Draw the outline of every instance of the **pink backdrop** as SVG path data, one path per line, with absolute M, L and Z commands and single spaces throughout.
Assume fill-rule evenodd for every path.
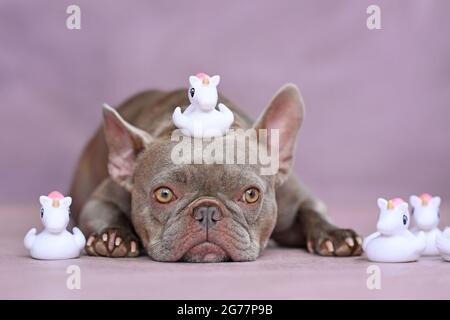
M 191 1 L 41 1 L 37 2 L 4 0 L 0 4 L 0 203 L 37 203 L 37 196 L 53 189 L 66 190 L 81 149 L 100 122 L 101 103 L 117 104 L 136 92 L 149 88 L 173 89 L 187 84 L 188 75 L 201 71 L 222 76 L 221 90 L 255 118 L 275 92 L 284 82 L 294 82 L 300 87 L 306 103 L 307 116 L 299 141 L 295 169 L 309 186 L 332 206 L 357 201 L 366 205 L 370 212 L 376 212 L 375 200 L 377 196 L 404 197 L 425 191 L 443 196 L 446 203 L 450 195 L 450 104 L 450 1 L 443 1 Z M 66 6 L 77 3 L 82 9 L 82 29 L 77 31 L 66 30 Z M 369 31 L 366 26 L 366 7 L 373 3 L 381 6 L 382 30 Z

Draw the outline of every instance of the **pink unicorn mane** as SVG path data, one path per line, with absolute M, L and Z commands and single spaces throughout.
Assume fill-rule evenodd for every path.
M 208 77 L 210 77 L 205 73 L 201 72 L 197 74 L 196 73 L 196 77 L 202 80 Z
M 64 197 L 61 193 L 57 191 L 54 191 L 48 194 L 48 196 L 49 198 L 54 199 L 60 200 L 64 198 Z
M 406 202 L 403 199 L 399 198 L 395 198 L 390 200 L 390 202 L 391 200 L 394 206 L 395 207 L 396 207 L 402 203 Z
M 388 210 L 396 208 L 397 206 L 405 202 L 403 199 L 399 198 L 394 198 L 390 200 L 389 200 L 387 204 L 387 208 Z
M 431 195 L 427 193 L 424 193 L 420 195 L 420 199 L 423 201 L 428 202 L 432 199 L 432 196 Z

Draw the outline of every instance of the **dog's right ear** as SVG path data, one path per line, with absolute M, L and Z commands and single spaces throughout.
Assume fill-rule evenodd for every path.
M 109 152 L 108 161 L 108 170 L 111 177 L 120 185 L 129 191 L 131 191 L 133 184 L 132 178 L 135 169 L 137 156 L 142 151 L 150 144 L 153 139 L 150 134 L 129 124 L 119 115 L 117 111 L 105 103 L 103 106 L 103 115 L 104 121 L 103 125 L 104 133 Z
M 268 130 L 269 137 L 267 145 L 268 150 L 272 150 L 272 129 L 278 130 L 279 134 L 279 141 L 274 141 L 278 144 L 279 166 L 276 176 L 276 185 L 281 185 L 287 178 L 291 170 L 298 132 L 303 121 L 305 112 L 303 100 L 297 87 L 292 84 L 286 84 L 277 92 L 259 118 L 252 127 L 257 130 L 264 129 Z

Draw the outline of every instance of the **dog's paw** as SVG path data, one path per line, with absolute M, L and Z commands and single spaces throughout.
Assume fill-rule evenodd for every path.
M 341 257 L 348 256 L 358 256 L 362 254 L 362 238 L 354 231 L 350 229 L 345 229 L 333 228 L 329 230 L 322 230 L 308 237 L 307 242 L 307 250 L 311 253 L 315 253 L 324 256 L 337 256 Z
M 107 228 L 99 233 L 92 233 L 89 237 L 86 243 L 85 249 L 88 255 L 110 257 L 137 257 L 139 253 L 138 241 L 134 235 L 129 232 L 116 228 Z

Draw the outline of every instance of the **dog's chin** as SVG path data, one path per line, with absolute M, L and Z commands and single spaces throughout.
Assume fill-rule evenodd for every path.
M 230 260 L 229 255 L 222 248 L 215 244 L 210 242 L 203 242 L 193 247 L 185 253 L 181 260 L 187 262 L 210 263 L 221 262 L 225 262 Z

